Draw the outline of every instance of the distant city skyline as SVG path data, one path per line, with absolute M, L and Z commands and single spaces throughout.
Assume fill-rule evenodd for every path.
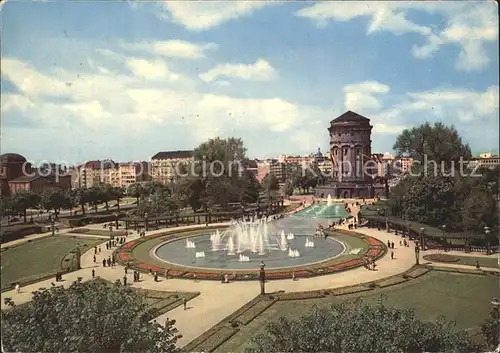
M 499 107 L 498 8 L 494 1 L 470 2 L 247 2 L 63 2 L 10 0 L 2 6 L 2 49 L 1 152 L 19 153 L 31 160 L 66 161 L 75 165 L 90 160 L 111 158 L 120 161 L 148 160 L 159 151 L 192 149 L 209 138 L 234 136 L 244 139 L 249 157 L 275 157 L 281 154 L 302 155 L 318 150 L 327 151 L 329 139 L 327 129 L 329 122 L 349 109 L 372 119 L 372 151 L 391 152 L 396 136 L 405 128 L 438 121 L 454 126 L 476 155 L 485 152 L 498 153 L 499 129 Z

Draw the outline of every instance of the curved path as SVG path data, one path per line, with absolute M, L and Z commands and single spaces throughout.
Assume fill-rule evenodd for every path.
M 155 282 L 151 276 L 146 274 L 141 275 L 141 282 L 135 284 L 132 280 L 132 274 L 129 270 L 128 281 L 134 287 L 157 290 L 170 291 L 201 292 L 201 294 L 188 303 L 188 310 L 183 310 L 182 305 L 156 319 L 159 323 L 163 323 L 167 317 L 177 320 L 176 325 L 183 337 L 179 342 L 179 346 L 183 346 L 206 331 L 260 293 L 260 287 L 257 281 L 223 284 L 217 281 L 199 281 L 183 279 L 172 279 Z M 364 283 L 392 276 L 408 270 L 415 264 L 415 257 L 413 244 L 409 247 L 399 247 L 400 236 L 374 229 L 362 228 L 357 232 L 374 237 L 385 243 L 389 241 L 395 242 L 395 259 L 393 260 L 387 255 L 377 262 L 378 271 L 371 271 L 362 267 L 344 272 L 334 274 L 302 279 L 297 281 L 287 280 L 274 280 L 266 283 L 266 291 L 271 292 L 281 290 L 288 292 L 335 288 Z M 81 259 L 82 269 L 65 275 L 63 285 L 68 286 L 80 276 L 85 280 L 91 279 L 91 270 L 95 269 L 96 275 L 111 281 L 118 279 L 122 280 L 124 275 L 124 268 L 118 265 L 113 268 L 102 267 L 100 263 L 111 254 L 113 250 L 107 250 L 102 246 L 102 251 L 97 257 L 97 264 L 93 263 L 94 250 L 92 249 L 83 254 Z M 50 287 L 53 280 L 46 280 L 21 288 L 21 293 L 17 294 L 13 291 L 2 293 L 1 305 L 4 309 L 3 297 L 10 297 L 18 304 L 31 300 L 32 292 L 42 287 Z M 204 225 L 179 227 L 175 229 L 195 229 L 204 227 Z M 165 229 L 148 232 L 147 235 L 165 232 Z M 135 239 L 139 236 L 135 234 L 127 237 L 127 241 Z M 434 251 L 420 252 L 422 256 Z

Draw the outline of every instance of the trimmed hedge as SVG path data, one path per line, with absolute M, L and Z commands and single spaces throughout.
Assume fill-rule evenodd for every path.
M 0 235 L 0 243 L 4 243 L 16 240 L 32 234 L 38 234 L 42 232 L 42 227 L 38 225 L 30 223 L 32 224 L 19 224 L 10 226 L 6 226 L 2 227 L 2 232 Z

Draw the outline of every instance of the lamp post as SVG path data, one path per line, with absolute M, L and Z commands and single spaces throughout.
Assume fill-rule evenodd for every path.
M 448 244 L 447 240 L 445 236 L 446 230 L 446 225 L 444 224 L 439 228 L 441 228 L 443 235 L 443 239 L 445 246 L 445 250 L 447 250 Z
M 261 292 L 260 293 L 261 295 L 265 295 L 265 282 L 266 278 L 265 273 L 265 265 L 263 261 L 262 261 L 260 265 L 260 271 L 259 276 L 260 288 Z
M 421 249 L 424 251 L 425 251 L 425 243 L 424 239 L 425 235 L 425 228 L 421 227 L 423 228 L 420 228 L 420 241 L 419 241 Z
M 489 235 L 491 232 L 490 228 L 486 226 L 484 228 L 486 244 L 486 255 L 490 255 L 491 251 L 491 247 Z
M 55 221 L 56 220 L 52 219 L 51 224 L 51 234 L 52 232 L 51 236 L 54 236 L 55 234 Z
M 118 231 L 119 225 L 118 220 L 119 214 L 117 213 L 115 213 L 115 226 Z
M 144 215 L 145 221 L 145 230 L 147 233 L 148 229 L 148 214 L 147 211 Z
M 495 318 L 497 321 L 500 328 L 500 302 L 496 297 L 492 300 L 491 304 L 492 304 L 495 315 Z M 496 350 L 494 351 L 496 352 L 500 351 L 500 329 L 498 333 L 498 338 L 497 340 L 498 346 Z
M 80 244 L 77 244 L 77 246 L 75 250 L 76 269 L 76 270 L 80 270 L 81 268 L 81 257 Z
M 420 249 L 418 243 L 415 248 L 415 253 L 416 265 L 419 265 L 419 261 Z

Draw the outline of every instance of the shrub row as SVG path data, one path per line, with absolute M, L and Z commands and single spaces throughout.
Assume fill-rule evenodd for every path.
M 19 225 L 8 226 L 2 227 L 2 231 L 0 234 L 0 243 L 4 243 L 16 240 L 32 234 L 38 234 L 42 232 L 42 227 L 35 224 L 17 224 Z

